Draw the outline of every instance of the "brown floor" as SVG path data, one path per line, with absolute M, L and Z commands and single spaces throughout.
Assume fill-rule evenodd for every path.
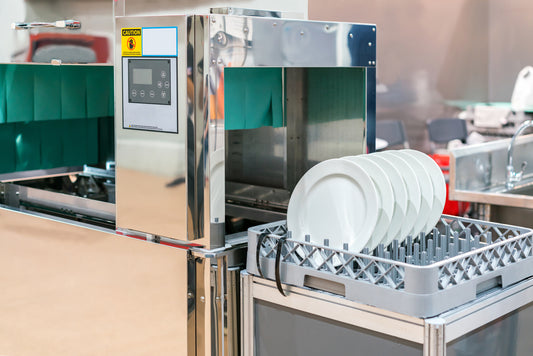
M 5 210 L 0 208 L 0 355 L 179 355 L 186 354 L 186 285 L 179 282 L 186 280 L 186 251 L 146 242 Z

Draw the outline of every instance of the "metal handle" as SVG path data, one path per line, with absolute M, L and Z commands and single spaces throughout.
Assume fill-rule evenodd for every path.
M 44 27 L 59 28 L 63 28 L 71 30 L 76 30 L 81 29 L 81 22 L 76 20 L 59 20 L 61 21 L 49 22 L 20 22 L 12 23 L 11 28 L 15 30 L 22 30 L 27 29 Z

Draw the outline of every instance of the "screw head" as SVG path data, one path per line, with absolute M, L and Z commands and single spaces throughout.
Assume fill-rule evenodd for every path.
M 301 31 L 300 34 L 302 37 L 304 35 L 304 31 Z
M 373 26 L 372 31 L 375 32 L 376 30 L 375 26 L 374 28 Z
M 249 28 L 248 27 L 244 27 L 243 31 L 244 33 L 248 33 L 249 32 Z
M 372 46 L 372 42 L 369 42 L 368 45 L 370 48 Z
M 277 26 L 277 22 L 273 22 L 272 26 L 275 27 Z
M 354 36 L 353 33 L 350 33 L 349 36 L 351 38 L 355 37 Z
M 213 17 L 212 16 L 211 21 L 212 23 L 216 23 L 216 19 Z

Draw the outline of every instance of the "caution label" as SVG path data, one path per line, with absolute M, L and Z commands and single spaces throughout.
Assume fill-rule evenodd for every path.
M 122 50 L 122 56 L 142 56 L 142 28 L 121 28 Z

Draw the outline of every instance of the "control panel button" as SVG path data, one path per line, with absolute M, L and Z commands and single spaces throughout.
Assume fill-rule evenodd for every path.
M 167 72 L 163 70 L 161 72 L 161 78 L 166 78 L 167 76 Z
M 155 93 L 154 90 L 150 90 L 149 95 L 152 99 L 153 98 L 155 97 Z
M 161 96 L 164 100 L 166 98 L 167 94 L 168 93 L 164 90 L 162 91 L 161 92 Z
M 145 91 L 144 90 L 140 90 L 139 94 L 141 98 L 142 97 L 145 97 Z
M 136 97 L 137 95 L 137 91 L 134 89 L 131 90 L 131 95 L 132 97 Z
M 157 86 L 160 90 L 161 89 L 163 85 L 164 84 L 160 81 L 157 82 Z
M 166 89 L 167 88 L 168 90 L 169 86 L 169 81 L 165 81 L 164 85 Z

